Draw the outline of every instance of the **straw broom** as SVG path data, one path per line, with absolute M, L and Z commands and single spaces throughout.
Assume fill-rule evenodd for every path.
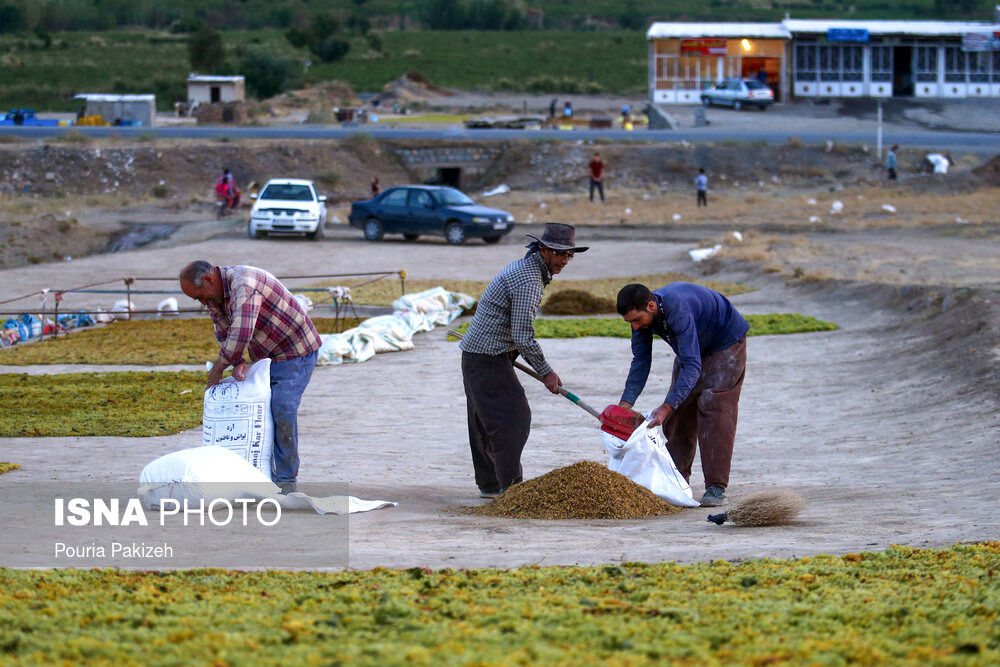
M 801 496 L 788 489 L 776 489 L 755 494 L 737 503 L 726 512 L 708 516 L 707 520 L 718 525 L 728 522 L 738 526 L 749 527 L 787 525 L 793 521 L 805 507 L 805 501 Z

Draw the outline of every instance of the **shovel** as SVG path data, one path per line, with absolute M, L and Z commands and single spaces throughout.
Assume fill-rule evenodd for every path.
M 590 414 L 601 422 L 602 430 L 623 439 L 627 440 L 644 419 L 642 415 L 616 405 L 608 405 L 603 412 L 599 412 L 575 394 L 560 385 L 558 393 Z M 531 368 L 517 361 L 513 361 L 513 365 L 521 371 L 539 381 L 544 383 L 544 379 Z M 451 328 L 447 334 L 461 340 L 465 335 Z

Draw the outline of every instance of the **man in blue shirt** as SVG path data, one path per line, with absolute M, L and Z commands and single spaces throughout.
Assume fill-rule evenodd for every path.
M 617 311 L 632 327 L 633 359 L 620 405 L 630 409 L 645 387 L 651 367 L 653 333 L 663 338 L 675 353 L 671 386 L 664 402 L 649 415 L 651 426 L 662 425 L 668 441 L 667 448 L 680 472 L 689 480 L 696 449 L 700 448 L 706 491 L 701 500 L 702 506 L 720 506 L 726 503 L 725 490 L 728 484 L 738 412 L 738 402 L 745 373 L 746 357 L 745 337 L 750 326 L 722 294 L 699 285 L 677 282 L 653 291 L 641 284 L 630 284 L 621 289 L 617 298 Z

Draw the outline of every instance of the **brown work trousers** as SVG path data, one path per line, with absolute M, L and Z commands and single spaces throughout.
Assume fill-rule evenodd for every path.
M 531 412 L 524 390 L 515 375 L 513 362 L 518 353 L 491 355 L 462 352 L 462 373 L 467 402 L 468 431 L 476 482 L 481 491 L 502 490 L 522 480 L 520 457 L 530 432 Z
M 696 450 L 700 446 L 701 462 L 706 486 L 713 485 L 725 488 L 728 484 L 738 416 L 738 403 L 745 375 L 746 357 L 746 339 L 744 338 L 729 347 L 702 358 L 701 374 L 692 392 L 664 423 L 663 429 L 668 441 L 667 448 L 680 472 L 689 481 Z M 675 359 L 673 370 L 673 382 L 677 381 L 680 363 Z

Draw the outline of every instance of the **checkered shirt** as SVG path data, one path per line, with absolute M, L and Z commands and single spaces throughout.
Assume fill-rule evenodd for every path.
M 264 270 L 249 266 L 220 266 L 224 295 L 222 308 L 210 303 L 208 308 L 215 330 L 215 336 L 220 345 L 220 356 L 234 366 L 244 358 L 244 352 L 248 351 L 252 362 L 268 357 L 277 362 L 285 361 L 307 355 L 319 349 L 321 342 L 316 328 L 297 300 L 273 275 Z
M 533 322 L 546 285 L 552 280 L 552 274 L 538 252 L 531 252 L 526 256 L 507 265 L 490 283 L 480 299 L 470 327 L 460 344 L 462 351 L 480 354 L 499 355 L 516 349 L 535 371 L 544 377 L 552 371 L 535 339 Z

